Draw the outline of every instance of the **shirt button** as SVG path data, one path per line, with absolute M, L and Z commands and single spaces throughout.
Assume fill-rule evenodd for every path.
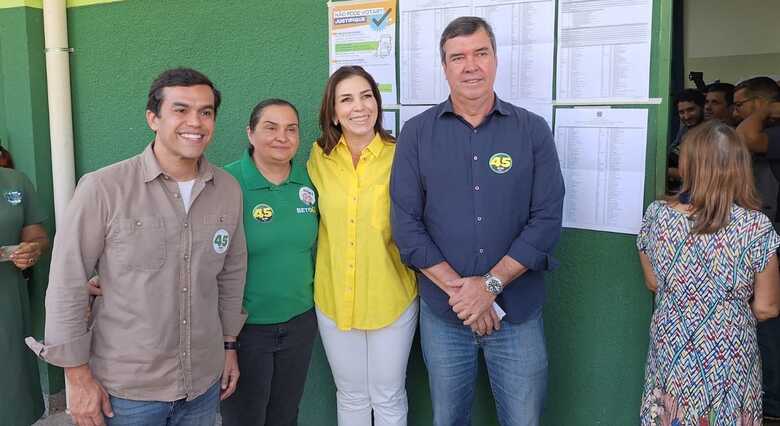
M 478 160 L 478 156 L 476 155 L 474 155 L 473 158 L 474 161 L 477 161 Z
M 354 219 L 350 219 L 350 223 L 354 223 L 355 222 Z
M 474 134 L 478 133 L 478 130 L 477 129 L 473 129 L 473 133 L 476 133 Z
M 350 246 L 354 246 L 355 242 L 354 244 L 354 241 L 350 241 Z
M 220 222 L 224 222 L 224 216 L 220 216 L 219 221 Z
M 484 253 L 484 249 L 482 248 L 480 248 L 479 251 L 480 254 L 483 254 Z
M 186 325 L 188 323 L 186 322 L 188 321 L 184 320 L 183 319 L 182 324 Z
M 482 217 L 480 216 L 479 216 L 476 218 L 478 222 L 481 222 L 482 221 Z
M 168 175 L 163 175 L 163 177 L 165 180 L 169 180 L 170 179 Z
M 142 222 L 139 220 L 140 221 L 136 221 L 135 224 L 138 227 L 142 226 Z
M 189 260 L 189 256 L 188 255 L 184 255 L 184 259 L 185 261 Z
M 349 268 L 353 268 L 353 264 L 349 264 Z
M 182 292 L 187 292 L 188 290 L 188 288 L 184 287 L 186 288 L 182 288 Z
M 474 190 L 479 191 L 480 189 L 480 188 L 477 184 L 474 188 Z
M 187 356 L 187 353 L 186 352 L 182 352 L 182 356 L 185 357 Z
M 188 223 L 185 222 L 183 226 L 185 227 L 183 228 L 188 228 L 189 224 L 188 226 Z

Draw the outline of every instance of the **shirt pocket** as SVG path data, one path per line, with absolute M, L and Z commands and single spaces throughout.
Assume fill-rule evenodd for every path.
M 120 229 L 117 239 L 121 254 L 120 259 L 121 264 L 127 268 L 133 270 L 154 271 L 158 270 L 164 265 L 166 257 L 165 233 L 164 218 L 157 216 L 146 216 L 142 217 L 120 219 Z
M 371 224 L 374 228 L 380 231 L 390 231 L 390 206 L 389 183 L 382 184 L 373 185 L 371 197 L 372 201 Z

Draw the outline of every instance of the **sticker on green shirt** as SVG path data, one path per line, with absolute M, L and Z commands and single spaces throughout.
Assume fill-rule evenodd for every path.
M 4 194 L 4 197 L 7 202 L 12 205 L 17 205 L 21 203 L 22 201 L 22 192 L 18 191 L 9 191 Z
M 260 203 L 253 208 L 252 215 L 254 219 L 260 222 L 265 223 L 272 221 L 274 213 L 273 208 L 269 205 L 264 203 Z

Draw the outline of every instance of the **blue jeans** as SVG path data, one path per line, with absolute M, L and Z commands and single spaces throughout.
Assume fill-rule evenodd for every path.
M 502 426 L 538 425 L 542 410 L 546 391 L 547 373 L 547 358 L 541 313 L 520 324 L 512 324 L 502 320 L 501 329 L 488 336 L 478 336 L 464 325 L 444 320 L 436 315 L 421 298 L 420 307 L 420 333 L 424 360 L 428 371 L 435 426 L 470 426 L 471 409 L 473 401 L 479 350 L 483 351 L 493 395 L 496 404 L 498 420 Z
M 184 399 L 171 402 L 151 401 L 136 401 L 110 396 L 110 401 L 114 414 L 114 418 L 105 418 L 107 426 L 214 426 L 219 405 L 220 383 L 219 381 L 203 394 L 190 401 Z

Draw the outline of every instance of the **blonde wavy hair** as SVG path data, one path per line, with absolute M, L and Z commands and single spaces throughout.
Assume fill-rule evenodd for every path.
M 679 193 L 672 197 L 669 202 L 685 204 L 682 199 L 687 198 L 694 222 L 692 234 L 709 234 L 717 232 L 729 223 L 732 204 L 749 209 L 760 210 L 760 202 L 754 184 L 751 156 L 744 142 L 733 128 L 715 119 L 697 126 L 686 134 L 682 141 L 679 163 L 679 169 L 682 180 L 682 187 Z

